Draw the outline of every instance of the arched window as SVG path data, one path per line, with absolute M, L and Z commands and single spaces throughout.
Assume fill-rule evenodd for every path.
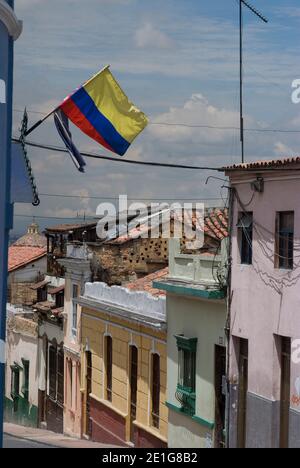
M 159 428 L 160 414 L 160 356 L 157 354 L 152 354 L 152 370 L 151 389 L 152 411 L 151 413 L 152 417 L 152 424 L 154 428 Z
M 105 399 L 111 402 L 112 400 L 112 358 L 113 354 L 112 340 L 111 336 L 105 336 Z

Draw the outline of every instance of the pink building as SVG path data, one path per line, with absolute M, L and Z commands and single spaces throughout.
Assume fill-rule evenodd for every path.
M 266 161 L 225 168 L 226 175 L 230 177 L 232 201 L 232 262 L 230 319 L 231 323 L 230 358 L 229 447 L 254 448 L 300 447 L 300 276 L 300 158 L 275 161 Z

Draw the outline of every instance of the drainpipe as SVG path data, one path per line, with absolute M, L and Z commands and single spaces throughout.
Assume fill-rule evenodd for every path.
M 0 168 L 0 447 L 3 447 L 3 421 L 4 411 L 3 411 L 5 391 L 5 354 L 6 320 L 7 286 L 8 266 L 8 255 L 9 231 L 12 227 L 13 217 L 13 208 L 10 198 L 11 168 L 12 105 L 13 75 L 13 46 L 14 42 L 20 35 L 22 31 L 22 24 L 17 18 L 14 12 L 14 0 L 0 0 L 0 54 L 1 58 L 0 65 Z

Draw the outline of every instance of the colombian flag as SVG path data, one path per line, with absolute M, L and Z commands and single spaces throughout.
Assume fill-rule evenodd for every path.
M 125 154 L 133 141 L 148 124 L 148 119 L 140 110 L 131 103 L 113 76 L 108 67 L 106 67 L 71 95 L 64 100 L 60 107 L 60 109 L 79 129 L 109 150 L 121 156 Z

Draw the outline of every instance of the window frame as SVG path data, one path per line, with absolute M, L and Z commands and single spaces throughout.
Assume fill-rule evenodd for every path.
M 113 341 L 111 335 L 105 335 L 104 345 L 105 347 L 105 398 L 108 402 L 112 402 L 112 384 L 113 378 L 112 374 L 113 362 Z M 108 345 L 110 342 L 110 348 Z
M 24 397 L 28 402 L 29 399 L 29 389 L 30 369 L 30 361 L 25 359 L 22 359 L 23 369 L 23 383 L 21 391 Z
M 238 228 L 238 239 L 239 253 L 240 265 L 253 265 L 253 212 L 239 212 L 238 217 L 237 230 Z M 243 222 L 245 219 L 246 223 Z M 250 220 L 252 222 L 247 222 Z M 247 217 L 249 218 L 247 221 Z M 251 245 L 249 244 L 251 241 Z
M 54 401 L 58 400 L 57 399 L 57 347 L 52 344 L 50 344 L 48 350 L 49 357 L 48 358 L 48 396 Z M 53 364 L 53 368 L 52 370 L 52 366 Z
M 160 374 L 161 368 L 160 355 L 157 353 L 152 353 L 151 356 L 151 426 L 156 429 L 160 429 L 160 408 L 161 386 L 161 381 Z
M 18 399 L 20 396 L 20 372 L 22 369 L 17 363 L 13 363 L 15 364 L 11 365 L 11 396 L 13 400 Z
M 181 411 L 191 416 L 194 416 L 196 411 L 196 378 L 197 372 L 196 368 L 197 358 L 197 348 L 198 338 L 189 338 L 183 335 L 175 335 L 178 352 L 178 376 L 175 396 L 181 405 Z
M 275 244 L 274 265 L 276 269 L 289 270 L 294 270 L 294 253 L 295 219 L 295 212 L 291 210 L 292 211 L 279 211 L 276 213 L 275 230 Z M 283 222 L 283 216 L 292 216 L 292 228 L 286 228 L 282 226 Z M 282 245 L 285 243 L 287 245 Z

